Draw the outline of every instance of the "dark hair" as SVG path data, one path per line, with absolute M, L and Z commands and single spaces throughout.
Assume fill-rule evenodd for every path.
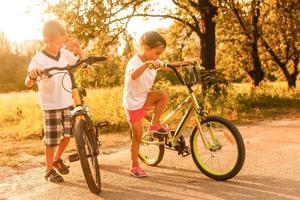
M 43 35 L 44 37 L 48 37 L 52 38 L 56 36 L 65 36 L 66 34 L 65 28 L 58 22 L 54 20 L 50 20 L 50 21 L 45 22 L 43 28 Z
M 152 48 L 162 45 L 163 45 L 165 48 L 167 44 L 165 39 L 158 33 L 154 31 L 148 31 L 150 32 L 146 32 L 141 36 L 140 41 L 140 45 L 143 46 L 141 45 L 146 45 L 150 47 L 151 48 Z

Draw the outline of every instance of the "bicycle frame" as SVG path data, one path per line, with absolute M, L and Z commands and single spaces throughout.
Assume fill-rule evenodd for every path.
M 174 134 L 169 133 L 168 136 L 168 141 L 171 142 L 172 146 L 176 146 L 181 135 L 182 136 L 184 132 L 188 123 L 193 116 L 196 121 L 196 124 L 199 129 L 201 138 L 206 148 L 210 148 L 211 145 L 209 143 L 203 132 L 199 115 L 197 111 L 200 109 L 199 103 L 198 103 L 194 93 L 193 91 L 188 98 L 187 98 L 179 105 L 170 114 L 165 117 L 162 121 L 164 124 L 169 124 L 172 120 L 176 116 L 183 110 L 187 108 L 188 108 L 181 120 L 174 133 Z
M 212 146 L 206 137 L 204 133 L 201 125 L 201 121 L 202 119 L 200 115 L 200 106 L 195 95 L 193 88 L 192 89 L 193 84 L 190 84 L 186 83 L 175 67 L 168 65 L 176 74 L 181 82 L 188 88 L 190 95 L 170 113 L 162 120 L 163 125 L 164 124 L 170 124 L 170 123 L 174 118 L 176 116 L 183 110 L 187 108 L 188 108 L 176 129 L 174 133 L 169 133 L 167 137 L 167 141 L 171 143 L 173 147 L 176 146 L 186 127 L 188 123 L 192 116 L 196 121 L 196 125 L 199 129 L 201 138 L 204 144 L 206 149 L 210 149 Z M 218 144 L 219 142 L 210 128 L 209 130 L 210 135 L 211 133 L 212 140 L 213 142 Z M 164 141 L 156 143 L 159 145 L 164 144 Z

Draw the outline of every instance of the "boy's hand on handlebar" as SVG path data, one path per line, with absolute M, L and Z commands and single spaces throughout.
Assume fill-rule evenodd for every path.
M 29 72 L 28 75 L 29 79 L 34 80 L 35 80 L 40 76 L 43 74 L 43 68 L 39 67 L 37 68 L 36 68 Z

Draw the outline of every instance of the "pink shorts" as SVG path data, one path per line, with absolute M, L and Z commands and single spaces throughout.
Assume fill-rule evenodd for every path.
M 133 110 L 126 110 L 127 118 L 129 122 L 130 123 L 132 124 L 142 119 L 146 116 L 146 106 L 144 105 L 141 109 Z

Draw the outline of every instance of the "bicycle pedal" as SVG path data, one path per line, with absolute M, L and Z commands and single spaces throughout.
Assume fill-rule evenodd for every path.
M 68 156 L 68 158 L 69 162 L 74 162 L 79 160 L 79 156 L 78 153 L 74 153 Z
M 182 155 L 182 157 L 185 157 L 190 155 L 190 153 L 188 152 L 183 152 Z
M 191 151 L 189 147 L 187 146 L 186 146 L 183 152 L 182 156 L 185 157 L 190 155 L 191 153 Z
M 100 122 L 96 125 L 95 126 L 96 129 L 100 129 L 104 127 L 108 126 L 108 122 L 106 121 L 102 121 L 104 122 Z
M 155 139 L 153 135 L 151 134 L 145 134 L 147 135 L 143 136 L 143 140 L 149 142 L 153 142 Z
M 153 133 L 153 137 L 157 138 L 158 139 L 164 139 L 162 138 L 167 137 L 167 134 Z
M 178 155 L 181 155 L 183 157 L 189 156 L 191 152 L 189 147 L 187 145 L 182 151 L 178 151 Z

